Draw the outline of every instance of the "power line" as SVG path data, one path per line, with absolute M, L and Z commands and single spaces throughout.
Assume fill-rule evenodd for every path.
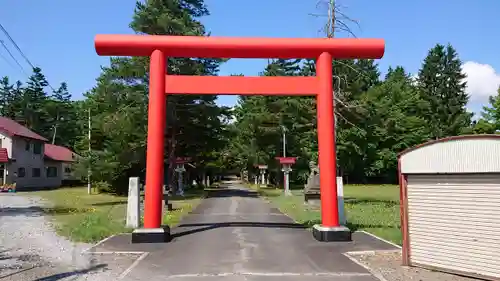
M 1 53 L 0 52 L 0 57 L 10 66 L 13 68 L 17 68 L 6 58 L 8 57 L 6 57 Z
M 0 43 L 7 52 L 9 55 L 19 67 L 24 74 L 28 77 L 30 77 L 29 76 L 23 67 L 19 62 L 13 55 L 5 44 L 3 40 L 0 40 Z
M 0 28 L 2 31 L 17 50 L 28 64 L 30 65 L 32 69 L 36 69 L 33 63 L 31 62 L 18 45 L 1 23 L 0 24 Z M 2 40 L 0 40 L 1 43 L 10 55 L 21 68 L 25 74 L 29 77 L 24 69 L 20 64 L 15 58 Z M 46 81 L 49 88 L 54 92 L 56 91 L 48 81 Z
M 25 60 L 32 68 L 36 68 L 35 67 L 23 52 L 14 40 L 10 35 L 6 29 L 4 28 L 2 24 L 0 24 L 0 28 L 7 37 L 9 40 L 14 46 Z

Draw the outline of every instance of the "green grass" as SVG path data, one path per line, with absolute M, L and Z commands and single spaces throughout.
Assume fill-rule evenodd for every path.
M 88 195 L 86 187 L 74 187 L 70 188 L 62 188 L 54 190 L 36 192 L 36 196 L 40 196 L 52 203 L 53 207 L 47 208 L 43 210 L 52 217 L 55 228 L 58 234 L 67 237 L 73 241 L 82 242 L 95 242 L 114 234 L 130 232 L 133 230 L 125 227 L 125 220 L 127 204 L 127 198 L 108 194 L 96 194 Z M 186 193 L 185 197 L 175 197 L 169 198 L 169 202 L 172 203 L 174 210 L 166 213 L 163 218 L 163 224 L 171 226 L 178 224 L 181 218 L 192 210 L 197 205 L 204 194 L 204 190 L 195 190 Z
M 371 233 L 400 245 L 401 245 L 401 236 L 399 210 L 399 188 L 395 185 L 345 185 L 344 190 L 345 205 L 348 227 L 352 230 L 363 230 Z M 284 213 L 293 218 L 296 222 L 311 226 L 321 221 L 321 216 L 318 208 L 305 206 L 304 202 L 302 190 L 292 190 L 293 196 L 284 196 L 282 189 L 266 188 L 259 188 L 255 186 L 250 186 L 258 190 L 261 195 L 265 197 L 274 204 Z

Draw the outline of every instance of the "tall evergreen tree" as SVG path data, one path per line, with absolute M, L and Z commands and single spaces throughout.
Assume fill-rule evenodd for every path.
M 149 58 L 135 57 L 133 58 L 112 58 L 110 66 L 105 68 L 98 79 L 97 86 L 88 93 L 86 103 L 87 109 L 92 111 L 92 133 L 98 141 L 92 143 L 95 159 L 93 166 L 100 170 L 101 175 L 93 175 L 95 180 L 107 181 L 115 191 L 121 192 L 129 176 L 143 176 L 145 169 L 145 157 L 147 121 L 147 103 Z M 171 164 L 175 156 L 184 156 L 191 157 L 199 169 L 207 169 L 211 162 L 219 158 L 218 154 L 225 145 L 224 116 L 228 115 L 228 110 L 215 104 L 216 97 L 204 95 L 178 95 L 168 97 L 167 106 L 167 122 L 165 162 Z M 199 18 L 209 14 L 202 0 L 153 0 L 144 2 L 138 0 L 130 27 L 137 33 L 157 35 L 181 35 L 208 36 Z M 169 58 L 167 64 L 169 74 L 198 75 L 215 75 L 222 60 L 210 59 Z M 86 138 L 82 136 L 78 146 L 83 152 L 87 150 Z M 170 164 L 169 177 L 171 183 L 174 173 Z
M 46 104 L 48 97 L 45 89 L 48 85 L 48 83 L 40 68 L 35 67 L 32 74 L 29 78 L 25 88 L 23 88 L 21 99 L 16 101 L 15 100 L 17 108 L 15 119 L 24 125 L 38 133 L 46 136 L 44 132 L 50 131 L 50 125 L 45 122 L 47 115 L 46 108 Z
M 10 112 L 9 108 L 12 102 L 13 96 L 14 87 L 7 76 L 4 76 L 0 81 L 0 115 L 6 117 L 7 115 L 8 117 Z
M 430 50 L 422 65 L 418 75 L 418 83 L 420 94 L 427 103 L 427 108 L 422 112 L 429 124 L 430 134 L 431 138 L 440 138 L 459 134 L 470 125 L 472 114 L 466 111 L 465 107 L 470 99 L 466 93 L 466 82 L 463 80 L 467 77 L 461 70 L 461 62 L 455 49 L 450 45 L 445 46 L 438 44 Z
M 76 109 L 71 99 L 71 94 L 69 93 L 67 84 L 63 82 L 58 89 L 53 92 L 52 95 L 48 101 L 46 106 L 48 115 L 48 122 L 51 123 L 51 128 L 49 140 L 55 144 L 73 148 L 75 144 L 75 138 L 79 133 L 77 127 Z
M 481 114 L 481 118 L 475 123 L 473 129 L 474 133 L 480 134 L 482 133 L 491 134 L 500 131 L 500 87 L 499 87 L 496 94 L 489 97 L 489 105 L 483 107 Z
M 14 120 L 18 119 L 25 120 L 22 116 L 23 112 L 22 102 L 24 97 L 24 89 L 23 85 L 21 81 L 17 81 L 10 91 L 10 94 L 8 94 L 4 97 L 6 98 L 5 103 L 6 106 L 3 111 L 4 116 Z
M 401 81 L 409 83 L 411 83 L 411 78 L 410 74 L 406 73 L 405 69 L 401 66 L 397 66 L 396 68 L 389 67 L 387 72 L 385 76 L 385 80 Z

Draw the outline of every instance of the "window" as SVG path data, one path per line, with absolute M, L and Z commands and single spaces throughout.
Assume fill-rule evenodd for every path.
M 19 168 L 18 169 L 17 176 L 20 177 L 25 177 L 25 168 L 21 167 Z
M 42 150 L 42 144 L 38 142 L 37 142 L 33 144 L 33 153 L 36 154 L 41 154 Z
M 65 167 L 64 171 L 66 172 L 64 173 L 71 173 L 72 172 L 70 167 Z
M 3 139 L 0 139 L 0 147 L 4 148 L 3 147 Z
M 46 171 L 46 174 L 48 178 L 52 178 L 57 177 L 57 167 L 50 166 L 52 167 L 48 167 Z
M 25 149 L 26 151 L 30 151 L 30 142 L 28 141 L 26 141 L 25 145 Z
M 35 177 L 40 177 L 41 174 L 40 169 L 41 168 L 33 168 L 32 171 L 32 176 Z

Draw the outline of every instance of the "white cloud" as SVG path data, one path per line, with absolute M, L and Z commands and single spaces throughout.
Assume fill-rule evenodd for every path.
M 411 73 L 410 78 L 412 85 L 417 86 L 418 84 L 418 74 L 412 74 Z
M 462 70 L 467 76 L 466 80 L 467 82 L 467 92 L 470 96 L 470 103 L 487 103 L 488 97 L 496 94 L 497 90 L 500 85 L 500 73 L 495 70 L 492 66 L 487 64 L 483 64 L 471 61 L 466 61 L 462 66 Z

